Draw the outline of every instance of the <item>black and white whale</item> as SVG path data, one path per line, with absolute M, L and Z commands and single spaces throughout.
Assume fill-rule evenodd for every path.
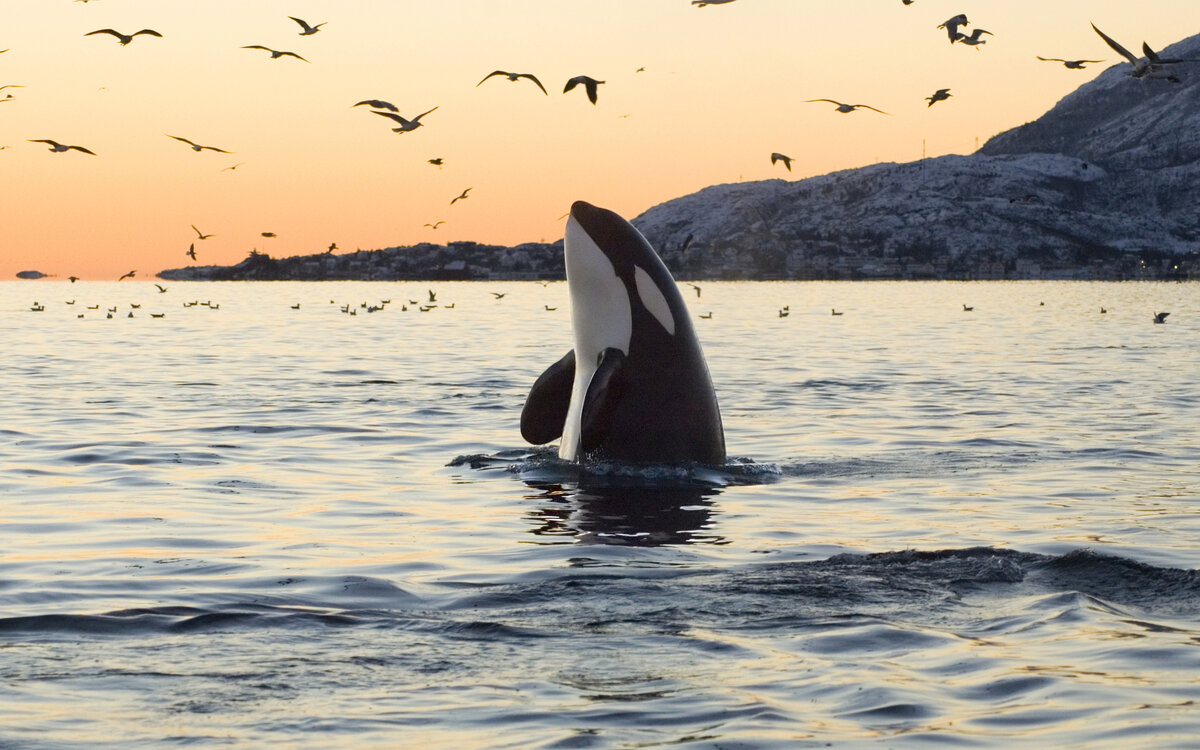
M 671 274 L 645 238 L 618 214 L 580 201 L 573 204 L 565 229 L 564 253 L 574 335 L 574 348 L 535 380 L 521 415 L 521 435 L 532 444 L 544 444 L 561 437 L 559 456 L 567 461 L 604 460 L 644 463 L 697 462 L 710 465 L 724 465 L 726 454 L 721 417 L 709 372 L 684 303 Z

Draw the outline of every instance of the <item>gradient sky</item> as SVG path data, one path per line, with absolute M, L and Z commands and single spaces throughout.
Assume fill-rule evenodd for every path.
M 277 257 L 320 252 L 335 241 L 341 252 L 431 241 L 471 240 L 502 244 L 559 239 L 569 203 L 582 198 L 632 217 L 659 203 L 713 184 L 776 178 L 793 179 L 874 163 L 970 152 L 997 133 L 1035 118 L 1119 59 L 1090 28 L 1090 21 L 1134 51 L 1145 40 L 1158 50 L 1200 30 L 1200 2 L 1165 0 L 1142 7 L 1114 0 L 915 0 L 743 0 L 699 9 L 686 0 L 288 0 L 206 0 L 0 0 L 0 82 L 12 97 L 0 106 L 0 280 L 26 269 L 106 280 L 137 268 L 139 278 L 191 263 L 184 251 L 195 241 L 200 264 L 232 264 L 256 248 Z M 951 44 L 937 25 L 960 12 L 993 34 L 980 49 Z M 438 106 L 415 132 L 394 135 L 391 122 L 353 103 L 376 98 L 393 102 L 407 118 Z M 579 89 L 563 95 L 565 79 L 581 73 L 606 81 L 594 107 Z M 479 80 L 495 69 L 535 73 L 551 93 L 546 97 L 527 81 Z M 83 36 L 100 28 L 158 30 L 164 38 L 140 36 L 124 48 L 110 35 Z M 869 104 L 892 114 L 838 113 L 813 97 Z M 1106 60 L 1081 72 L 1036 60 L 1035 55 Z M 40 137 L 85 146 L 98 154 L 49 153 Z M 312 63 L 239 48 L 252 43 L 297 52 Z M 195 152 L 166 133 L 236 153 Z M 328 25 L 306 38 L 288 15 Z M 791 174 L 768 160 L 773 150 L 794 157 Z M 929 108 L 924 97 L 949 87 L 954 97 Z M 198 242 L 192 224 L 215 237 Z M 467 186 L 470 199 L 448 205 Z

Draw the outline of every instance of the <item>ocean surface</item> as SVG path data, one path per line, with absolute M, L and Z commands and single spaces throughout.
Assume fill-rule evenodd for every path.
M 1147 748 L 1200 747 L 1200 284 L 1060 282 L 700 283 L 700 294 L 683 285 L 721 402 L 730 459 L 726 467 L 573 466 L 519 438 L 519 411 L 533 379 L 572 345 L 565 283 L 184 283 L 0 282 L 0 748 L 802 748 L 806 747 Z

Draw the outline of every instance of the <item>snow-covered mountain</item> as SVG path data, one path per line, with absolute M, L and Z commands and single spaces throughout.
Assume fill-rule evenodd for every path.
M 1128 77 L 1131 66 L 1122 62 L 1070 94 L 1038 120 L 997 135 L 974 155 L 942 157 L 904 164 L 879 164 L 796 181 L 777 180 L 719 185 L 656 206 L 633 220 L 677 274 L 740 275 L 739 270 L 782 276 L 818 276 L 833 263 L 845 268 L 850 255 L 863 275 L 894 276 L 897 265 L 925 269 L 923 275 L 944 275 L 945 269 L 1003 265 L 1011 276 L 1013 269 L 1128 262 L 1131 257 L 1175 256 L 1200 250 L 1200 63 L 1171 66 L 1182 82 Z M 1163 58 L 1200 58 L 1200 34 L 1161 51 Z

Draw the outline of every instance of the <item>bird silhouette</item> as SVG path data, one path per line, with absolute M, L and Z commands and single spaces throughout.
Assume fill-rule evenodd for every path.
M 248 45 L 241 47 L 245 49 L 260 49 L 270 52 L 272 60 L 285 56 L 290 56 L 306 62 L 310 62 L 305 58 L 293 52 L 276 50 L 260 45 Z
M 506 77 L 511 81 L 515 82 L 522 78 L 526 78 L 535 84 L 542 90 L 544 94 L 549 95 L 545 88 L 535 75 L 527 73 L 514 73 L 500 70 L 496 70 L 484 77 L 476 86 L 477 87 L 490 78 L 497 75 Z
M 955 43 L 962 35 L 958 30 L 959 26 L 969 25 L 969 22 L 965 14 L 959 14 L 937 26 L 938 29 L 946 29 L 950 44 Z
M 814 99 L 812 100 L 804 100 L 807 102 L 828 102 L 836 105 L 836 111 L 843 113 L 853 112 L 859 108 L 866 108 L 884 114 L 890 114 L 871 106 L 863 104 L 851 104 L 843 103 L 830 99 Z
M 783 154 L 777 152 L 773 152 L 770 157 L 772 166 L 781 160 L 789 172 L 791 171 L 791 164 L 792 158 Z
M 951 97 L 950 89 L 943 88 L 936 91 L 930 96 L 926 98 L 929 107 L 932 107 L 936 102 L 945 100 Z
M 127 46 L 137 35 L 148 35 L 161 38 L 162 34 L 151 29 L 143 29 L 132 34 L 127 35 L 110 28 L 107 28 L 85 33 L 85 36 L 100 34 L 109 34 L 117 38 L 121 46 Z
M 456 202 L 460 200 L 464 200 L 468 198 L 468 192 L 473 189 L 470 187 L 462 191 L 460 195 L 451 200 L 450 205 L 452 205 Z
M 1166 317 L 1171 314 L 1168 312 L 1154 312 L 1153 322 L 1156 324 L 1161 324 L 1165 323 Z
M 194 142 L 186 138 L 165 134 L 166 135 L 171 138 L 188 144 L 194 151 L 199 152 L 203 150 L 212 150 L 216 152 L 228 154 L 232 152 L 216 147 L 201 145 Z
M 204 240 L 216 235 L 212 234 L 203 234 L 194 224 L 190 226 L 197 234 L 199 240 Z
M 328 22 L 324 22 L 311 26 L 300 18 L 289 16 L 289 18 L 301 26 L 303 30 L 298 34 L 302 36 L 315 34 L 321 29 L 319 28 Z
M 1061 62 L 1067 69 L 1085 69 L 1087 63 L 1100 63 L 1105 60 L 1087 60 L 1083 59 L 1075 60 L 1068 60 L 1060 58 L 1046 58 L 1039 55 L 1037 58 L 1042 61 L 1057 62 Z
M 30 142 L 39 142 L 49 144 L 51 152 L 59 153 L 71 150 L 75 150 L 92 155 L 96 155 L 94 152 L 84 147 L 76 145 L 65 145 L 49 139 L 26 139 Z
M 399 123 L 400 127 L 392 128 L 393 132 L 399 133 L 410 132 L 423 124 L 419 120 L 426 115 L 438 109 L 436 106 L 434 108 L 418 115 L 411 119 L 407 119 L 398 114 L 387 111 L 380 111 L 372 110 L 373 113 L 393 120 Z
M 384 100 L 373 99 L 371 100 L 363 100 L 351 106 L 361 106 L 366 105 L 375 109 L 382 109 L 394 112 L 399 112 L 396 106 Z
M 580 75 L 568 79 L 563 90 L 564 94 L 570 91 L 579 85 L 584 85 L 587 96 L 590 102 L 595 105 L 597 101 L 597 86 L 606 82 L 600 81 L 585 75 Z
M 159 293 L 165 293 L 167 292 L 167 288 L 159 284 L 155 283 L 154 285 L 155 285 Z
M 132 278 L 136 275 L 136 270 L 131 270 L 133 271 L 128 272 L 117 279 L 119 281 L 123 280 L 127 278 Z

